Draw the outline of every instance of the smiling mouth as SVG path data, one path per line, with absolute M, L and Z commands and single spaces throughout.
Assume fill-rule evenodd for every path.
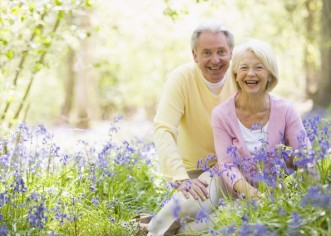
M 249 85 L 254 85 L 258 84 L 259 81 L 251 81 L 249 80 L 244 82 Z
M 213 71 L 217 72 L 215 71 L 220 71 L 221 70 L 221 66 L 219 67 L 208 67 L 209 70 Z

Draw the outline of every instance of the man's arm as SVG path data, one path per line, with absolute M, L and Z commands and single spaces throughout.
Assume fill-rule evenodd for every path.
M 178 186 L 177 190 L 182 192 L 187 199 L 191 195 L 197 200 L 199 196 L 204 199 L 209 197 L 207 189 L 208 184 L 204 181 L 197 179 L 190 179 L 186 169 L 183 163 L 183 161 L 177 145 L 178 128 L 185 111 L 185 94 L 183 91 L 183 87 L 180 83 L 180 79 L 175 77 L 181 74 L 172 74 L 168 80 L 165 90 L 159 104 L 157 112 L 154 121 L 154 142 L 159 160 L 161 172 L 165 175 L 165 177 L 176 183 Z
M 182 91 L 182 87 L 178 79 L 172 73 L 167 82 L 166 87 L 160 101 L 154 121 L 154 142 L 159 160 L 160 164 L 160 169 L 167 179 L 174 181 L 181 180 L 189 178 L 177 146 L 177 141 L 178 129 L 181 119 L 184 114 L 184 95 Z

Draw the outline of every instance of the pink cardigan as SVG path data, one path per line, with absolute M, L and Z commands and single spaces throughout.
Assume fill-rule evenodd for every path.
M 244 141 L 239 125 L 235 107 L 235 96 L 233 96 L 215 107 L 212 112 L 212 125 L 214 136 L 215 149 L 218 161 L 219 167 L 221 170 L 226 165 L 233 165 L 234 160 L 227 152 L 228 147 L 233 145 L 237 148 L 238 153 L 241 158 L 250 158 L 251 155 Z M 298 135 L 300 131 L 305 132 L 300 115 L 295 109 L 293 105 L 288 101 L 284 99 L 270 95 L 270 116 L 267 130 L 268 152 L 274 151 L 275 146 L 282 143 L 295 149 L 299 147 Z M 244 178 L 253 185 L 255 185 L 254 181 L 251 178 L 251 172 L 242 172 L 236 167 L 224 172 L 222 176 L 223 180 L 228 188 L 233 191 L 233 186 L 239 179 Z M 308 139 L 305 134 L 304 144 L 310 145 Z

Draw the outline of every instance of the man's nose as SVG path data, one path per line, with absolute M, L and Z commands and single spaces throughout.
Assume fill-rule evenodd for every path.
M 214 65 L 215 64 L 219 63 L 220 59 L 220 56 L 216 53 L 212 55 L 211 61 Z

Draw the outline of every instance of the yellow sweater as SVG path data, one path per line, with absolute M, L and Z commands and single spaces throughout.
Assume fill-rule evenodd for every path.
M 154 141 L 160 164 L 160 169 L 165 177 L 173 181 L 185 179 L 189 178 L 187 172 L 191 170 L 196 170 L 198 160 L 206 158 L 209 154 L 214 155 L 215 152 L 211 124 L 211 115 L 212 109 L 222 101 L 234 94 L 237 90 L 229 75 L 219 95 L 213 94 L 204 82 L 201 71 L 196 63 L 189 63 L 181 66 L 175 69 L 169 76 L 164 93 L 161 98 L 156 115 L 154 119 Z M 214 163 L 209 163 L 212 165 L 216 162 L 216 158 Z

